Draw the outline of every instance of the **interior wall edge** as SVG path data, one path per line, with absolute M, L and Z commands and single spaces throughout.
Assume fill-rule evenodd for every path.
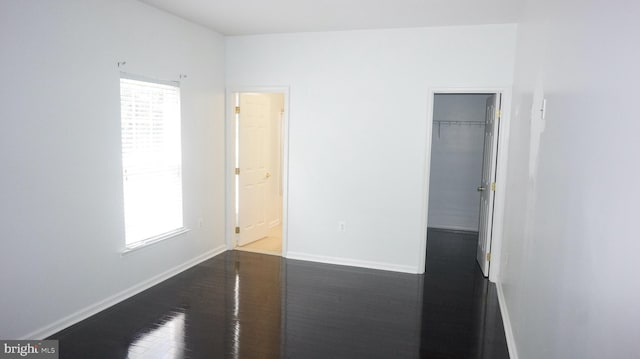
M 25 335 L 19 336 L 20 340 L 34 339 L 39 340 L 43 339 L 55 333 L 71 326 L 125 300 L 138 294 L 180 273 L 217 255 L 227 251 L 226 245 L 221 245 L 153 277 L 143 281 L 115 294 L 79 310 L 43 327 Z

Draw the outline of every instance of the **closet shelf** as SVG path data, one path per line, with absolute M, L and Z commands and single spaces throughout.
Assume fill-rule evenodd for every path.
M 438 139 L 441 135 L 441 129 L 442 125 L 451 126 L 451 125 L 460 126 L 485 126 L 485 122 L 483 121 L 448 121 L 434 120 L 433 123 L 435 125 L 437 124 Z

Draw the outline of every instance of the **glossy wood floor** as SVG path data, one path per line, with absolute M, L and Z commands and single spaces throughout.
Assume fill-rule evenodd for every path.
M 226 252 L 113 307 L 50 337 L 60 340 L 60 358 L 432 358 L 478 358 L 495 359 L 508 358 L 506 343 L 494 288 L 481 275 L 474 260 L 476 236 L 429 229 L 427 276 L 415 275 L 289 260 L 276 256 L 236 251 Z

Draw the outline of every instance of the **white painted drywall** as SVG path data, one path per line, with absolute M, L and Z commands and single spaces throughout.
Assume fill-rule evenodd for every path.
M 228 86 L 290 86 L 288 214 L 288 256 L 339 263 L 416 272 L 423 272 L 419 262 L 423 218 L 427 132 L 429 88 L 447 86 L 468 87 L 511 86 L 516 29 L 515 25 L 400 29 L 226 37 L 226 73 Z M 338 232 L 338 221 L 346 221 L 346 232 Z
M 476 189 L 481 183 L 483 160 L 485 111 L 487 98 L 492 95 L 482 94 L 438 94 L 434 96 L 433 129 L 431 147 L 430 193 L 429 198 L 428 227 L 473 231 L 478 232 L 480 200 L 480 193 Z
M 640 77 L 640 48 L 637 40 L 640 33 L 640 2 L 598 0 L 589 2 L 538 0 L 528 2 L 519 34 L 511 132 L 501 285 L 515 340 L 518 359 L 609 358 L 636 358 L 640 352 L 640 274 L 638 224 L 640 196 L 640 121 L 638 117 L 638 81 Z M 543 98 L 547 99 L 546 120 L 540 119 L 540 106 Z
M 0 104 L 0 219 L 2 226 L 0 272 L 0 339 L 23 338 L 34 333 L 45 334 L 49 325 L 112 297 L 224 245 L 224 43 L 220 35 L 133 0 L 49 1 L 9 1 L 0 3 L 0 42 L 2 46 Z M 182 83 L 184 217 L 189 233 L 123 256 L 124 240 L 120 134 L 119 61 L 126 61 L 125 71 L 161 79 L 177 79 L 182 72 L 188 76 Z

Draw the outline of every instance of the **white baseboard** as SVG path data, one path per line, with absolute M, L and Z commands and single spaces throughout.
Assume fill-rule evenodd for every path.
M 79 322 L 137 294 L 194 266 L 217 255 L 226 251 L 226 244 L 215 248 L 149 279 L 139 283 L 122 291 L 84 308 L 58 320 L 48 325 L 21 337 L 24 340 L 29 339 L 38 340 L 43 339 L 55 333 Z
M 510 318 L 505 299 L 504 294 L 501 283 L 496 283 L 496 287 L 498 296 L 499 305 L 503 322 L 508 350 L 510 359 L 519 359 L 518 354 L 514 337 Z
M 286 255 L 286 258 L 290 259 L 332 264 L 374 269 L 407 273 L 416 274 L 421 273 L 416 267 L 401 265 L 379 262 L 357 260 L 346 258 L 323 256 L 308 254 L 307 253 L 293 252 L 289 251 Z

